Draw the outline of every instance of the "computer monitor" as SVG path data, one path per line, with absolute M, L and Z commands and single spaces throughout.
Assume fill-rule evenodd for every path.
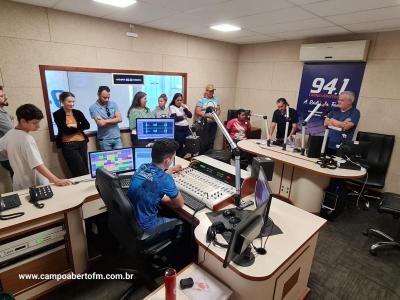
M 338 151 L 338 156 L 339 156 L 345 159 L 350 159 L 354 161 L 360 161 L 360 159 L 366 159 L 368 155 L 368 148 L 371 142 L 367 141 L 343 141 Z
M 92 178 L 96 178 L 96 170 L 99 168 L 105 168 L 109 171 L 116 174 L 121 173 L 132 171 L 134 170 L 133 152 L 132 148 L 123 148 L 119 149 L 103 151 L 99 151 L 89 152 L 90 173 Z
M 169 139 L 174 139 L 175 121 L 173 118 L 163 118 L 159 119 L 151 118 L 137 118 L 136 121 L 136 131 L 138 140 L 146 140 Z
M 135 161 L 135 170 L 138 170 L 139 168 L 142 164 L 151 163 L 152 161 L 152 148 L 150 147 L 135 147 L 135 155 L 134 153 Z M 175 158 L 173 162 L 168 168 L 169 168 L 175 165 Z
M 264 204 L 266 203 L 266 208 L 263 217 L 263 225 L 260 234 L 262 236 L 266 236 L 267 234 L 266 230 L 268 226 L 268 223 L 269 213 L 272 197 L 272 192 L 263 169 L 260 169 L 258 178 L 256 182 L 255 191 L 255 202 L 256 208 L 260 207 Z
M 254 255 L 251 253 L 251 249 L 250 244 L 259 236 L 263 223 L 263 219 L 268 205 L 268 201 L 265 201 L 262 205 L 258 207 L 254 210 L 244 219 L 240 221 L 233 230 L 228 246 L 225 258 L 223 263 L 223 267 L 226 268 L 232 260 L 238 265 L 246 267 L 252 265 L 255 259 Z

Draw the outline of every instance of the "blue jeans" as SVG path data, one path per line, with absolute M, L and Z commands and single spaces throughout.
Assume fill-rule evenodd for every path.
M 121 138 L 119 136 L 118 138 L 104 139 L 98 139 L 100 150 L 108 150 L 119 149 L 123 147 L 122 144 Z

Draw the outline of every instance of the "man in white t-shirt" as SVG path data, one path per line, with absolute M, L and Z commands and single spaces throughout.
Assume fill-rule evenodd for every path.
M 31 131 L 37 131 L 40 127 L 40 120 L 44 118 L 41 110 L 32 104 L 25 104 L 16 109 L 16 115 L 18 120 L 18 124 L 15 128 L 8 131 L 0 140 L 0 150 L 1 154 L 7 155 L 14 173 L 13 182 L 13 190 L 15 191 L 37 185 L 45 185 L 51 182 L 59 186 L 72 185 L 72 181 L 65 179 L 61 179 L 54 175 L 44 164 L 35 141 L 33 137 L 28 133 Z

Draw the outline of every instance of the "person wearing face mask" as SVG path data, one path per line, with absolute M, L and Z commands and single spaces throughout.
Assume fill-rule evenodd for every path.
M 69 92 L 62 92 L 59 97 L 60 104 L 62 104 L 61 108 L 53 113 L 53 116 L 58 129 L 58 134 L 56 140 L 57 147 L 62 149 L 63 156 L 70 170 L 73 177 L 76 177 L 88 174 L 87 147 L 88 138 L 84 132 L 86 130 L 90 128 L 90 125 L 83 113 L 79 110 L 74 109 L 75 97 L 73 93 Z
M 181 157 L 185 155 L 183 147 L 185 144 L 187 135 L 190 135 L 189 124 L 187 119 L 192 118 L 192 114 L 189 110 L 186 104 L 183 103 L 183 95 L 180 93 L 176 93 L 173 98 L 171 102 L 169 107 L 170 111 L 170 117 L 175 119 L 175 140 L 179 142 L 180 147 L 177 151 L 177 155 Z
M 100 86 L 98 89 L 98 99 L 95 103 L 91 105 L 89 109 L 91 117 L 94 119 L 98 127 L 97 134 L 97 140 L 101 151 L 102 150 L 110 150 L 122 148 L 122 144 L 119 126 L 118 127 L 118 123 L 122 122 L 122 117 L 120 112 L 116 103 L 110 100 L 110 88 L 107 86 Z
M 9 115 L 5 109 L 5 107 L 9 105 L 8 103 L 8 99 L 6 95 L 3 90 L 3 86 L 0 86 L 0 138 L 4 136 L 10 129 L 14 128 L 14 119 L 10 114 Z M 6 157 L 0 155 L 0 163 L 10 174 L 12 178 L 14 173 L 13 171 L 9 161 Z
M 180 144 L 173 140 L 162 140 L 155 141 L 152 150 L 152 163 L 142 164 L 134 174 L 127 194 L 137 221 L 142 230 L 146 232 L 159 225 L 174 220 L 174 219 L 159 215 L 160 204 L 163 204 L 173 209 L 178 209 L 183 207 L 184 203 L 183 197 L 175 183 L 172 173 L 182 171 L 182 165 L 177 165 L 165 171 L 171 164 L 174 160 L 176 152 Z M 152 240 L 165 239 L 172 235 L 175 239 L 179 234 L 180 228 L 175 227 L 169 231 L 152 237 Z
M 140 91 L 135 94 L 130 107 L 128 110 L 127 116 L 129 120 L 129 126 L 131 130 L 136 130 L 136 119 L 141 118 L 154 118 L 154 114 L 151 111 L 147 106 L 147 97 L 146 93 Z M 136 134 L 132 133 L 131 138 L 133 146 L 145 146 L 149 141 L 138 141 Z
M 168 118 L 170 114 L 169 108 L 166 105 L 168 99 L 166 95 L 167 94 L 161 94 L 158 99 L 158 103 L 159 105 L 154 109 L 153 113 L 155 118 Z

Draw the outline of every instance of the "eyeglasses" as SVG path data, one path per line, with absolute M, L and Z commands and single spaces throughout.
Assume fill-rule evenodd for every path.
M 110 111 L 108 107 L 106 107 L 106 113 L 109 118 L 111 115 Z

